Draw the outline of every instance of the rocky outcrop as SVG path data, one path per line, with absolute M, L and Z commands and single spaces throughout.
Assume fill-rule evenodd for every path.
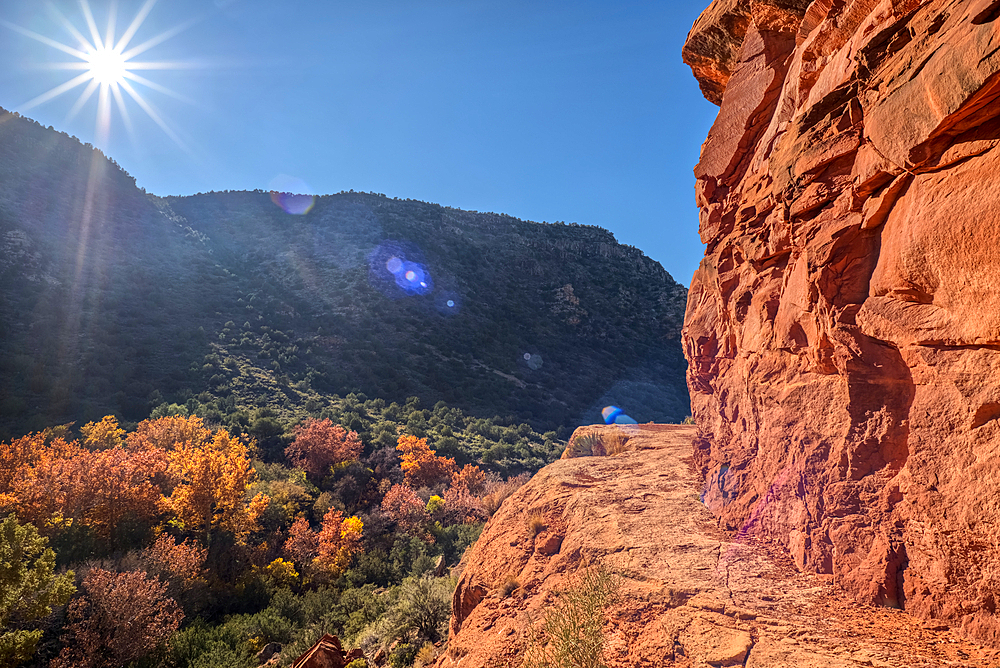
M 974 638 L 1000 644 L 1000 622 L 995 614 L 1000 594 L 1000 490 L 1000 154 L 1000 3 L 995 0 L 816 0 L 810 4 L 715 1 L 695 24 L 683 53 L 710 100 L 722 104 L 695 171 L 705 257 L 692 282 L 683 337 L 694 416 L 700 429 L 695 458 L 706 483 L 706 503 L 727 528 L 783 543 L 801 570 L 830 575 L 853 596 L 959 626 Z
M 338 637 L 325 633 L 311 648 L 297 658 L 292 664 L 292 668 L 345 668 L 356 661 L 363 665 L 367 665 L 361 650 L 355 649 L 348 652 L 344 651 Z
M 608 668 L 743 666 L 751 668 L 851 668 L 863 666 L 925 668 L 947 665 L 970 667 L 998 666 L 1000 655 L 956 638 L 943 626 L 928 625 L 901 611 L 860 605 L 839 592 L 829 576 L 797 572 L 780 546 L 721 531 L 700 498 L 701 478 L 690 456 L 696 428 L 687 426 L 631 425 L 625 451 L 617 456 L 564 458 L 546 467 L 503 504 L 464 559 L 466 565 L 454 594 L 450 638 L 436 668 L 516 668 L 521 665 L 530 632 L 583 570 L 601 566 L 620 578 L 619 599 L 604 612 L 605 662 Z M 587 433 L 612 433 L 622 427 L 591 427 Z

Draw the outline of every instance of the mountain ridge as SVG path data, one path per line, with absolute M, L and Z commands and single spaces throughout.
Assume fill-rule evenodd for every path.
M 660 265 L 598 226 L 533 223 L 501 214 L 470 212 L 434 204 L 355 192 L 317 197 L 304 215 L 290 215 L 264 190 L 158 197 L 137 187 L 133 178 L 99 150 L 21 116 L 0 110 L 0 225 L 4 325 L 0 340 L 11 353 L 0 370 L 1 430 L 13 435 L 59 422 L 97 419 L 110 411 L 135 421 L 162 403 L 190 404 L 190 410 L 225 420 L 233 410 L 268 408 L 291 421 L 309 399 L 320 404 L 353 391 L 402 402 L 412 394 L 431 404 L 440 399 L 481 416 L 503 415 L 547 429 L 568 429 L 595 416 L 605 403 L 621 403 L 635 418 L 679 421 L 689 412 L 679 337 L 686 292 Z M 374 254 L 410 255 L 433 284 L 424 294 L 406 293 Z M 234 397 L 234 364 L 270 378 L 274 387 L 302 389 L 272 402 L 249 390 Z

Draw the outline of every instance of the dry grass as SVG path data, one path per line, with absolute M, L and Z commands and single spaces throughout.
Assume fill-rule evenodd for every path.
M 414 660 L 413 668 L 423 668 L 432 664 L 437 658 L 437 653 L 434 645 L 430 643 L 426 643 L 418 652 Z
M 605 638 L 603 632 L 606 608 L 617 599 L 621 581 L 620 576 L 611 573 L 602 566 L 597 566 L 582 573 L 576 585 L 559 593 L 559 599 L 554 606 L 547 609 L 540 624 L 529 626 L 529 643 L 521 668 L 605 668 L 604 656 Z
M 607 456 L 616 455 L 623 453 L 629 438 L 626 434 L 619 430 L 616 430 L 610 433 L 605 432 L 601 434 Z
M 567 446 L 568 453 L 568 458 L 572 458 L 590 456 L 601 456 L 605 454 L 603 445 L 600 438 L 599 434 L 595 432 L 588 432 L 571 439 Z
M 532 538 L 536 536 L 543 531 L 547 529 L 547 525 L 542 515 L 535 513 L 528 516 L 527 524 L 529 533 Z
M 580 435 L 572 439 L 567 446 L 568 458 L 592 456 L 607 456 L 620 454 L 625 451 L 625 447 L 629 439 L 628 435 L 619 429 L 607 429 L 600 431 L 591 431 Z
M 508 575 L 505 579 L 501 587 L 501 591 L 504 598 L 508 597 L 516 590 L 520 587 L 520 583 L 516 577 L 512 575 Z

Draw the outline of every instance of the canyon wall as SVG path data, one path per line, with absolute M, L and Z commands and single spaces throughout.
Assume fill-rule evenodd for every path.
M 779 540 L 788 547 L 799 569 L 827 574 L 857 598 L 945 621 L 981 641 L 1000 644 L 1000 619 L 995 615 L 1000 587 L 1000 148 L 1000 0 L 814 0 L 716 0 L 695 23 L 683 51 L 707 98 L 721 106 L 695 171 L 705 258 L 692 279 L 683 337 L 693 410 L 699 429 L 695 459 L 705 478 L 705 502 L 728 529 Z

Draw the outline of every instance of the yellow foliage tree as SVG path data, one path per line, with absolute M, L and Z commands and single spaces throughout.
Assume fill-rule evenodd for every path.
M 255 527 L 270 498 L 259 492 L 249 503 L 246 499 L 248 486 L 256 480 L 256 474 L 250 462 L 248 445 L 239 438 L 231 436 L 225 429 L 218 429 L 209 442 L 187 440 L 177 443 L 169 455 L 168 474 L 173 484 L 173 491 L 165 501 L 186 529 L 209 536 L 212 530 L 220 529 L 231 532 L 241 543 Z
M 84 444 L 91 449 L 99 449 L 103 450 L 121 446 L 124 441 L 125 431 L 119 427 L 115 416 L 107 415 L 99 422 L 89 422 L 80 429 L 84 439 Z

